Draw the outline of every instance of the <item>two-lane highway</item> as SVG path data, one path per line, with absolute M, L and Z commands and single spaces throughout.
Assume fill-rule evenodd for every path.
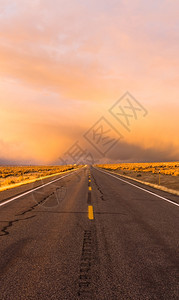
M 11 194 L 0 194 L 0 299 L 100 299 L 167 299 L 178 299 L 177 262 L 178 238 L 178 197 L 136 183 L 102 171 L 98 169 L 85 167 L 66 176 L 49 184 L 51 178 L 44 183 L 42 188 L 30 187 L 30 192 L 12 189 Z

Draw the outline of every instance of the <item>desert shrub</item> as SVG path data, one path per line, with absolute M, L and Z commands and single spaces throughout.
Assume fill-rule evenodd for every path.
M 80 167 L 81 166 L 68 165 L 66 166 L 17 166 L 0 166 L 0 171 L 1 187 L 12 184 L 21 182 L 25 180 L 29 180 L 34 179 L 45 176 L 51 175 L 69 170 Z
M 16 182 L 14 180 L 10 180 L 10 184 L 14 184 Z
M 175 176 L 179 176 L 179 171 L 176 171 L 176 173 L 175 171 L 173 175 Z
M 160 169 L 160 173 L 162 174 L 174 176 L 178 176 L 179 168 L 179 162 L 169 162 L 161 163 L 163 162 L 159 162 L 157 163 L 129 163 L 109 164 L 104 164 L 96 165 L 99 167 L 110 170 L 126 170 L 130 172 L 138 172 L 138 171 L 147 173 L 150 172 L 154 174 L 158 174 Z

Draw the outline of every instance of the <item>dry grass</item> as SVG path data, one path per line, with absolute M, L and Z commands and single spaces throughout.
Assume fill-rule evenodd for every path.
M 163 186 L 163 187 L 177 191 L 179 191 L 179 162 L 159 162 L 155 163 L 131 163 L 111 164 L 99 165 L 97 166 L 108 170 L 113 171 L 121 175 L 130 177 L 136 180 L 139 180 L 150 184 L 151 185 Z
M 25 183 L 31 182 L 43 177 L 50 176 L 63 172 L 77 168 L 77 166 L 72 165 L 68 165 L 66 166 L 16 166 L 0 166 L 0 191 L 9 188 Z

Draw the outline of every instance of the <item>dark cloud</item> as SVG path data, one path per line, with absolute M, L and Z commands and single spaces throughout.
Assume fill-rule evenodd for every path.
M 92 145 L 88 143 L 83 140 L 79 140 L 79 144 L 80 148 L 86 152 L 81 158 L 81 162 L 82 161 L 87 164 L 90 164 L 89 159 L 86 159 L 86 153 L 90 153 L 92 158 L 91 161 L 96 164 L 101 163 L 109 163 L 132 162 L 156 162 L 160 161 L 164 162 L 171 161 L 178 161 L 179 155 L 172 146 L 168 146 L 168 147 L 164 149 L 150 148 L 145 148 L 139 145 L 130 144 L 126 142 L 120 142 L 105 155 L 100 154 Z M 65 159 L 70 163 L 79 163 L 79 161 L 71 159 L 69 155 L 64 156 L 62 154 L 58 159 L 53 162 L 53 164 L 62 164 L 60 158 Z
M 0 166 L 15 166 L 30 165 L 36 165 L 38 164 L 33 161 L 31 160 L 26 159 L 28 160 L 19 160 L 21 159 L 17 160 L 1 158 L 0 156 Z
M 111 163 L 122 162 L 120 161 L 127 162 L 148 162 L 169 161 L 177 161 L 179 158 L 179 151 L 177 154 L 175 150 L 172 146 L 168 146 L 168 147 L 164 149 L 152 148 L 145 148 L 139 145 L 129 144 L 124 142 L 120 142 L 104 157 L 100 159 L 101 163 L 103 161 Z

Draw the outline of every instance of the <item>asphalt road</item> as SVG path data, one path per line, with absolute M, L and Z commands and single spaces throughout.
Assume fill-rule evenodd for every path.
M 119 176 L 114 177 L 97 169 L 87 167 L 64 176 L 66 176 L 47 185 L 52 178 L 43 182 L 44 187 L 28 192 L 22 196 L 29 188 L 35 189 L 37 185 L 23 187 L 0 193 L 0 299 L 16 300 L 21 299 L 104 299 L 157 299 L 179 299 L 177 278 L 178 272 L 177 262 L 178 238 L 178 225 L 179 197 L 156 190 L 123 178 Z

